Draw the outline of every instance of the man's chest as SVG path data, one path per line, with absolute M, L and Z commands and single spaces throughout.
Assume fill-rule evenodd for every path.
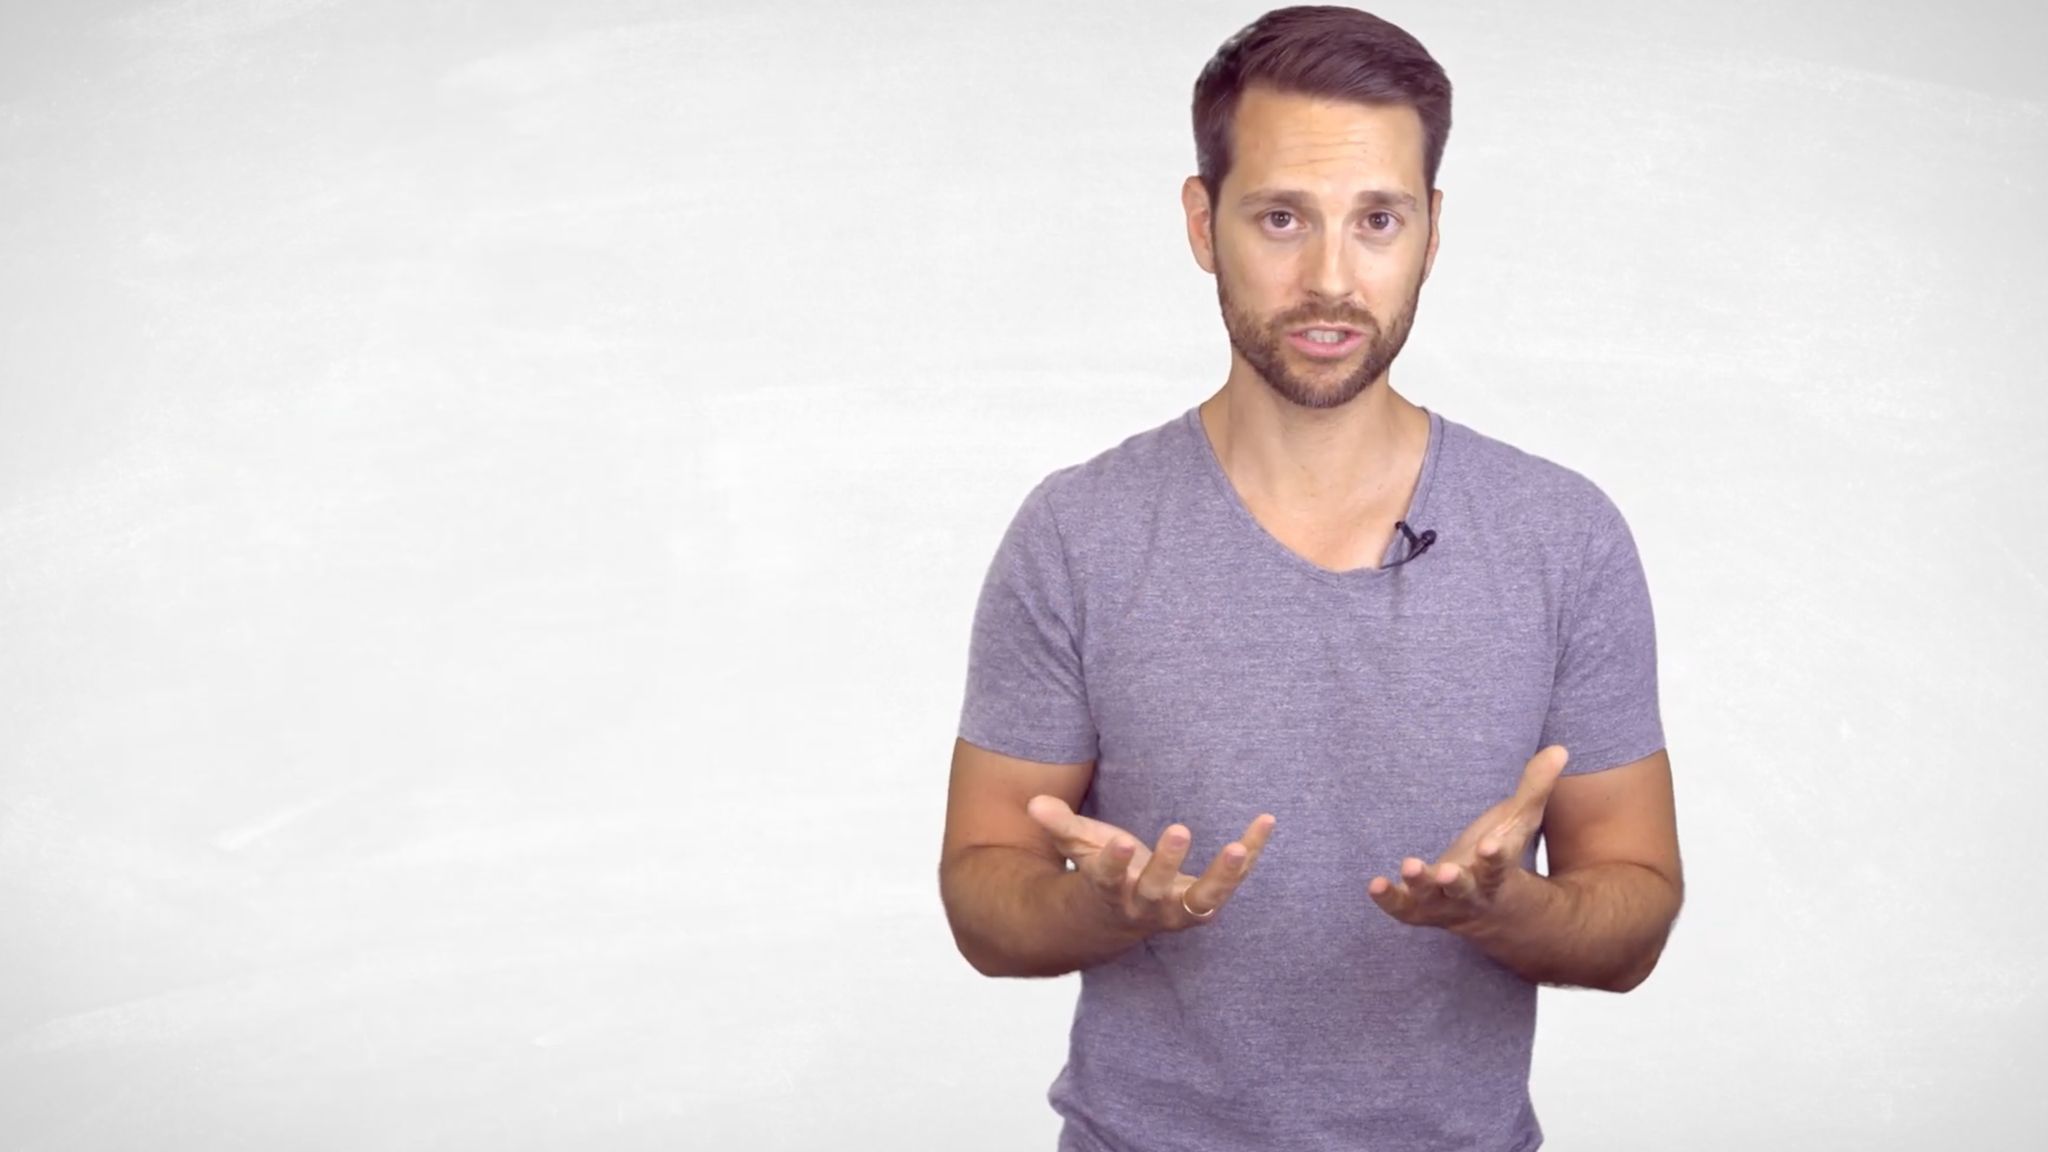
M 1555 665 L 1555 622 L 1540 589 L 1481 579 L 1451 580 L 1443 565 L 1431 591 L 1419 578 L 1397 595 L 1364 595 L 1307 581 L 1261 588 L 1187 581 L 1151 588 L 1098 614 L 1084 644 L 1083 672 L 1101 743 L 1091 803 L 1100 815 L 1148 838 L 1173 819 L 1185 821 L 1219 848 L 1259 811 L 1272 811 L 1287 825 L 1370 830 L 1390 839 L 1448 836 L 1490 804 L 1510 794 L 1543 729 Z

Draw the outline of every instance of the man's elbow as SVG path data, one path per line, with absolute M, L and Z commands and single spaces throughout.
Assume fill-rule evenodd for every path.
M 999 949 L 979 945 L 955 929 L 954 937 L 957 951 L 979 975 L 989 978 L 1012 978 L 1025 979 L 1043 976 L 1054 976 L 1064 974 L 1059 970 L 1040 970 L 1003 954 Z
M 1622 972 L 1600 986 L 1600 990 L 1620 994 L 1632 991 L 1645 982 L 1655 969 L 1661 948 L 1644 962 Z
M 953 932 L 956 949 L 963 959 L 981 976 L 995 978 L 1017 975 L 1004 967 L 999 957 L 989 950 L 979 947 L 955 925 Z
M 957 882 L 957 874 L 947 861 L 940 868 L 940 902 L 957 952 L 980 976 L 995 978 L 1024 975 L 1007 962 L 1000 950 L 973 929 L 973 918 L 962 905 L 965 896 Z
M 1675 920 L 1675 911 L 1672 921 L 1668 921 L 1651 948 L 1635 963 L 1617 973 L 1608 981 L 1600 986 L 1602 990 L 1617 993 L 1627 993 L 1642 985 L 1657 967 L 1667 943 Z

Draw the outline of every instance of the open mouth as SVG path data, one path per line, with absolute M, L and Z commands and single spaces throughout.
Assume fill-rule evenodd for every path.
M 1363 343 L 1364 333 L 1345 328 L 1324 328 L 1310 327 L 1289 332 L 1287 338 L 1290 344 L 1305 355 L 1320 359 L 1334 359 L 1347 355 Z

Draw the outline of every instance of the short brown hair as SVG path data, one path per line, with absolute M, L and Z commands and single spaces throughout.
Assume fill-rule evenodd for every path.
M 1256 84 L 1288 93 L 1381 105 L 1405 105 L 1415 109 L 1424 129 L 1424 171 L 1427 190 L 1432 191 L 1451 124 L 1452 89 L 1444 70 L 1413 36 L 1390 22 L 1355 8 L 1336 6 L 1299 6 L 1272 10 L 1225 41 L 1203 69 L 1195 84 L 1192 110 L 1199 176 L 1214 206 L 1231 165 L 1233 115 L 1244 90 Z

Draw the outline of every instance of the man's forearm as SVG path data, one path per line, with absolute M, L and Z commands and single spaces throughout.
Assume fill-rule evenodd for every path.
M 1641 983 L 1655 966 L 1680 907 L 1682 895 L 1674 883 L 1652 869 L 1629 862 L 1588 866 L 1553 877 L 1517 870 L 1501 890 L 1492 915 L 1452 930 L 1531 983 L 1580 986 L 1624 993 Z
M 1058 976 L 1102 963 L 1128 950 L 1143 937 L 1117 928 L 1083 876 L 1039 855 L 1007 846 L 985 845 L 966 849 L 941 871 L 942 897 L 958 948 L 978 972 L 991 976 Z

